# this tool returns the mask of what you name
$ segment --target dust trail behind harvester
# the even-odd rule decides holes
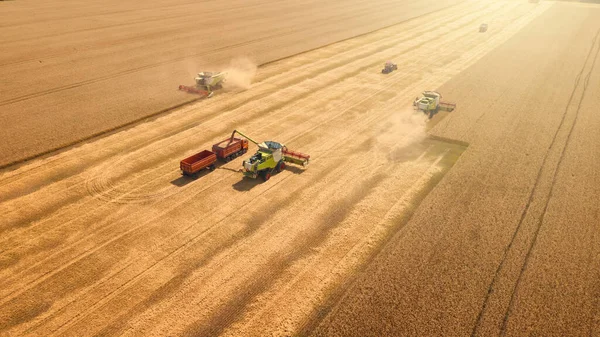
[[[379,144],[384,144],[393,148],[388,155],[389,161],[395,162],[399,160],[402,161],[412,157],[416,154],[420,154],[423,150],[421,143],[427,138],[427,124],[428,120],[427,116],[420,112],[414,111],[409,108],[405,108],[388,118],[388,127],[385,132],[380,133],[376,139]]]
[[[257,66],[254,62],[247,58],[236,58],[231,61],[229,65],[224,71],[227,72],[226,82],[224,84],[225,88],[238,89],[242,89],[244,90],[249,89],[256,74],[257,70]]]

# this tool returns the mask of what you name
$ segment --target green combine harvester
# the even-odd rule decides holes
[[[423,97],[419,98],[417,97],[413,103],[416,110],[422,111],[429,116],[430,119],[436,114],[440,111],[446,111],[451,112],[456,108],[456,104],[441,101],[441,94],[436,91],[423,91]]]
[[[245,177],[255,179],[260,176],[264,181],[268,181],[273,174],[278,173],[285,169],[286,163],[290,163],[306,167],[310,160],[310,156],[305,154],[289,150],[286,146],[278,142],[272,141],[265,141],[260,144],[249,137],[238,131],[234,130],[231,137],[233,139],[236,133],[258,146],[257,152],[251,157],[243,162],[243,167],[242,171]]]
[[[226,72],[219,72],[215,73],[211,72],[200,72],[195,78],[196,86],[194,87],[183,85],[179,85],[179,90],[185,91],[189,93],[192,93],[211,98],[213,94],[213,89],[221,89],[222,85],[225,81],[227,74]]]

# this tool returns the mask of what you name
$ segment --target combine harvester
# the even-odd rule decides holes
[[[436,91],[423,91],[423,97],[419,98],[417,97],[413,103],[416,110],[422,111],[429,116],[430,119],[436,114],[440,111],[445,111],[452,112],[456,107],[455,103],[442,102],[441,99],[442,95]]]
[[[310,156],[305,154],[290,150],[283,144],[273,141],[266,141],[259,143],[238,131],[234,130],[231,136],[233,140],[236,133],[252,142],[258,146],[258,151],[251,157],[243,162],[243,167],[242,171],[245,177],[255,179],[260,176],[264,181],[268,181],[274,173],[278,173],[285,169],[286,163],[291,163],[305,167],[309,164]]]
[[[196,83],[196,87],[181,85],[179,86],[179,90],[200,95],[208,98],[212,97],[213,93],[212,89],[221,89],[226,77],[227,73],[225,72],[211,73],[213,72],[200,72],[195,79]]]

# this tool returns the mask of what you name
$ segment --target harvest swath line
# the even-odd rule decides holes
[[[311,92],[309,92],[295,96],[285,101],[277,103],[280,106],[284,106],[290,103],[290,102],[294,102],[293,106],[301,103],[298,98],[304,98],[316,92],[320,88],[316,88]],[[335,79],[331,81],[324,84],[321,88],[326,87],[338,82],[342,81],[347,78],[358,75],[362,71],[366,70],[369,66],[363,67],[356,71],[345,75],[344,77]],[[152,139],[152,140],[143,145],[138,146],[139,149],[146,146],[156,139],[166,138],[166,136],[162,135]],[[185,129],[179,129],[176,131],[169,134],[169,135],[173,134],[177,134],[189,128],[189,124]],[[402,55],[406,52],[410,50],[415,50],[407,47],[404,51],[396,55]],[[269,111],[273,110],[272,107],[267,108],[263,108],[259,111],[265,111],[265,110]],[[246,121],[253,119],[254,115],[243,120]],[[467,34],[457,37],[457,41],[458,40],[469,34]],[[391,79],[383,83],[392,82],[392,77]],[[291,140],[298,138],[302,135],[298,135]],[[194,126],[200,125],[202,123],[195,123]],[[446,42],[451,45],[453,42],[453,41]],[[393,77],[397,77],[399,75],[395,73]],[[460,27],[464,27],[469,24],[465,24]],[[36,224],[36,226],[40,225],[44,222]],[[375,92],[378,93],[385,89],[380,89],[382,90]],[[85,182],[81,182],[86,184],[90,182],[86,181]],[[154,152],[156,150],[152,150],[148,153]],[[236,124],[240,123],[239,119]],[[441,38],[444,36],[440,36],[437,38]],[[420,44],[417,46],[421,46],[424,44]],[[162,168],[162,164],[158,169]],[[137,186],[135,189],[138,190]],[[118,198],[114,200],[119,200]],[[46,220],[51,220],[50,218]],[[360,101],[360,103],[364,101]],[[177,140],[174,142],[178,142]],[[121,184],[117,186],[121,186]]]
[[[348,196],[342,199],[345,211],[340,211],[337,205],[333,211],[334,222],[326,216],[321,218],[319,228],[308,235],[309,240],[304,235],[292,241],[309,244],[300,244],[292,245],[292,252],[283,257],[272,258],[265,264],[270,266],[267,273],[259,271],[249,278],[252,282],[249,287],[246,287],[233,297],[235,299],[221,305],[218,313],[213,314],[210,325],[203,325],[201,320],[195,323],[188,329],[187,334],[212,336],[220,334],[238,319],[238,313],[250,304],[252,300],[272,286],[278,278],[274,275],[280,275],[296,261],[312,252],[312,247],[318,246],[330,236],[330,231],[337,227],[351,213],[353,208],[376,188],[381,181],[386,179],[385,172],[390,170],[390,166],[372,162],[372,169],[368,170],[371,177],[366,179],[368,187],[361,186]],[[398,147],[394,147],[387,153],[392,153],[395,148],[405,146],[404,142],[411,134],[406,134]],[[430,168],[437,165],[445,153],[431,164]],[[268,222],[272,216],[261,220],[261,225]],[[360,179],[360,173],[356,179]],[[330,215],[331,211],[325,213]],[[216,326],[212,322],[217,322]],[[244,246],[250,245],[246,243]]]
[[[478,315],[473,329],[471,335],[473,337],[477,335],[483,316],[486,311],[489,299],[494,289],[494,285],[498,282],[500,273],[504,266],[509,252],[512,248],[515,241],[516,237],[520,230],[538,187],[540,182],[543,170],[546,165],[547,158],[555,144],[558,135],[564,124],[569,108],[574,96],[589,59],[593,51],[595,42],[600,34],[599,30],[593,40],[592,46],[589,51],[583,64],[582,68],[576,78],[575,83],[570,96],[568,100],[560,122],[555,132],[550,145],[544,156],[536,177],[534,185],[529,195],[528,200],[522,213],[520,219],[508,245],[504,251],[502,259],[497,268],[491,283],[488,288],[482,307]],[[502,334],[506,326],[504,322],[501,332]],[[511,296],[511,300],[514,295],[514,288]]]
[[[129,127],[136,125],[143,121],[152,119],[152,118],[199,100],[200,99],[194,98],[179,105],[160,111],[155,114],[144,117],[127,124],[100,133],[75,143],[75,144],[95,138]],[[165,138],[169,136],[199,125],[210,118],[217,116],[221,112],[217,112],[202,118],[200,122],[191,123],[170,133],[165,136],[159,136],[151,139],[146,143],[134,146],[134,149],[138,149],[157,139]],[[325,70],[334,70],[342,66],[347,65],[347,62],[343,61],[336,63],[332,66],[327,64],[331,60],[327,59],[323,60],[319,59],[316,63],[324,63],[325,65],[318,69],[312,70],[311,74],[318,75]],[[447,21],[433,28],[429,28],[421,32],[416,33],[411,37],[415,37],[432,31],[443,26],[448,23],[454,21],[454,18],[448,18]],[[252,98],[250,97],[246,100],[244,100],[233,105],[228,106],[230,111],[241,107],[249,102],[254,101],[256,97]],[[334,55],[336,59],[339,59],[339,55],[347,55],[348,59],[355,60],[356,56],[352,53],[357,49],[352,49],[348,48],[343,53]],[[287,86],[290,84],[294,84],[300,82],[305,79],[305,74],[294,77],[293,79],[284,81],[283,85]],[[73,144],[51,150],[27,159],[22,160],[24,161],[48,154],[73,145]],[[371,50],[359,55],[358,56],[364,58],[372,55],[377,48],[373,47]],[[9,177],[11,178],[23,174],[33,171],[34,173],[41,172],[36,170],[37,166],[33,168]],[[388,30],[405,22],[402,22],[370,33],[364,34],[365,36],[378,31]],[[372,44],[376,44],[380,41],[370,41],[368,45],[361,45],[359,49],[367,49]],[[269,91],[258,96],[258,98],[268,97],[276,93]],[[328,45],[322,48],[331,46],[339,43],[351,41],[348,39]],[[268,85],[272,81],[270,77],[265,79],[266,83],[262,85]],[[278,60],[269,62],[265,64],[267,65],[287,59],[287,58]],[[316,62],[311,62],[304,65],[310,68]],[[319,87],[321,89],[332,83],[336,83],[334,81]],[[275,77],[283,77],[287,79],[287,77],[279,74],[275,74]],[[314,50],[297,54],[300,55],[316,51]],[[394,36],[389,36],[386,40],[394,40]],[[413,30],[420,28],[424,26],[418,26],[413,28]],[[9,166],[15,163],[2,166],[0,168]],[[410,40],[409,38],[400,41],[403,42]],[[391,43],[387,47],[391,47],[395,44]],[[411,19],[406,21],[406,22],[414,20],[417,18]],[[5,178],[2,182],[6,181],[9,178]],[[72,161],[74,159],[67,159],[68,161]],[[431,14],[431,13],[422,15],[425,16]],[[409,47],[406,51],[411,51]],[[60,158],[50,160],[55,161]],[[106,157],[111,156],[108,153]],[[460,17],[464,17],[464,15],[460,15]],[[47,166],[45,162],[44,166]]]
[[[383,88],[376,91],[372,94],[348,107],[337,114],[332,115],[331,118],[325,120],[313,127],[313,129],[325,123],[327,123],[344,114],[357,105],[362,103],[370,99],[395,83],[394,79],[399,74],[395,74],[396,76],[387,78],[383,83],[386,84]],[[305,98],[316,92],[318,88],[312,92],[308,92],[287,100],[277,105],[286,105],[292,103],[288,110],[289,110],[295,106],[301,104],[302,102],[299,98]],[[259,110],[256,114],[244,119],[243,122],[237,121],[235,124],[246,122],[259,116],[264,116],[264,114],[259,114],[259,112],[266,111],[273,111],[272,107],[266,108],[255,108],[255,110]],[[168,165],[172,165],[170,161],[165,163],[147,171],[142,175],[136,177],[135,179],[143,178],[144,176],[159,170]],[[129,194],[144,187],[147,184],[155,180],[160,179],[176,170],[168,172],[160,177],[155,178],[148,182],[136,186],[130,191],[124,194]],[[37,223],[33,226],[28,227],[29,230],[33,229],[43,224],[44,222],[49,221],[61,214],[58,214],[53,217],[44,219],[44,221]],[[129,183],[132,181],[125,181],[108,190],[114,190],[119,187]],[[258,130],[268,129],[272,125],[278,123],[275,121],[270,124],[261,126],[263,127]],[[175,144],[186,139],[182,137],[178,140],[171,141],[170,144]],[[295,136],[290,140],[293,140],[303,135],[307,132],[312,131],[312,129]],[[86,180],[68,189],[76,187],[83,184],[89,184],[89,181]],[[95,200],[90,199],[78,207],[80,207]],[[145,153],[147,155],[161,149],[156,149]],[[153,140],[167,138],[161,135]],[[61,227],[72,221],[77,219],[77,217],[60,226]],[[339,82],[345,78],[332,81],[331,83]],[[185,130],[179,130],[172,134],[178,134]],[[151,141],[139,148],[147,146],[153,142]],[[114,161],[105,164],[108,165],[114,165]],[[124,160],[127,156],[123,156],[118,160]],[[329,108],[328,113],[336,108]],[[120,200],[119,195],[113,200]],[[231,129],[231,126],[222,128],[225,129]],[[78,218],[87,215],[82,213]],[[107,204],[100,207],[105,207],[110,206]],[[134,156],[133,151],[129,156]],[[216,137],[218,132],[214,132]],[[93,192],[91,196],[95,196]],[[5,250],[0,253],[0,254],[5,252]],[[57,227],[53,227],[55,230]]]
[[[119,273],[126,268],[123,268],[116,273]],[[125,267],[129,266],[131,263],[125,266]],[[127,183],[131,183],[130,180],[129,182],[125,182]]]
[[[249,279],[252,280],[244,289],[240,289],[229,301],[221,304],[217,312],[213,313],[209,320],[211,324],[203,324],[202,320],[194,323],[187,329],[185,335],[215,336],[222,334],[227,327],[234,323],[240,312],[252,302],[254,298],[272,286],[278,275],[291,266],[294,262],[312,252],[312,246],[318,246],[330,235],[330,231],[346,218],[347,212],[343,211],[335,216],[335,221],[330,221],[326,218],[321,219],[318,229],[295,239],[291,249],[282,257],[271,258],[268,263],[269,267],[266,272],[261,270],[253,274]],[[375,174],[366,180],[366,186],[361,186],[352,192],[347,200],[343,198],[342,202],[351,209],[367,195],[371,193],[385,177],[380,174]]]
[[[135,281],[140,278],[148,271],[153,267],[164,261],[164,260],[180,250],[194,242],[202,237],[205,233],[214,228],[219,224],[223,222],[231,216],[239,213],[239,211],[247,207],[252,202],[248,202],[238,209],[232,212],[220,220],[215,224],[190,239],[181,245],[174,251],[163,257],[159,261],[136,276],[137,279],[128,281],[127,284],[129,284]],[[339,141],[331,147],[334,148],[340,144],[347,142],[350,136]],[[217,249],[214,254],[206,257],[206,263],[216,254],[222,249]],[[373,122],[378,121],[388,116],[378,116],[382,118],[377,118],[376,114],[373,118],[372,116]],[[233,241],[230,246],[239,241],[245,237],[250,234],[247,233],[246,235]],[[185,232],[195,225],[191,225],[178,233]],[[328,168],[343,164],[344,161],[342,161],[337,164],[331,165]],[[103,302],[109,298],[104,296],[98,303]],[[281,182],[288,179],[292,176],[282,178]],[[365,124],[357,122],[353,124]],[[93,307],[98,307],[95,303]],[[263,195],[266,191],[259,195]],[[223,249],[227,248],[225,245]],[[325,170],[328,172],[331,170]],[[317,179],[321,181],[321,178]],[[176,234],[170,237],[174,237]],[[326,122],[320,123],[322,124]],[[257,227],[255,230],[259,228]]]
[[[41,276],[25,285],[21,290],[10,293],[3,299],[2,304],[21,294],[35,285],[66,268],[76,262],[88,256],[92,253],[126,235],[138,229],[155,220],[159,217],[171,211],[178,206],[192,199],[201,192],[199,192],[181,202],[176,203],[176,207],[171,208],[170,210],[150,220],[145,222],[141,225],[136,226],[92,249],[87,250],[70,261],[70,263],[66,264],[61,267],[45,273]],[[318,124],[320,125],[327,123],[344,114],[357,105],[375,96],[393,84],[393,78],[391,78],[386,81],[391,83],[390,85],[376,91],[365,98],[334,115],[330,118]],[[44,260],[39,261],[36,265],[42,264],[48,259],[68,249],[77,245],[80,241],[92,236],[94,234],[89,234],[88,236],[83,238],[60,251],[56,252],[48,257]],[[224,179],[233,175],[235,173],[231,173],[216,181],[211,186]],[[357,121],[352,124],[365,125],[365,121]],[[116,222],[111,225],[99,229],[102,230],[115,226]],[[304,133],[312,131],[314,128],[304,132]],[[345,142],[350,136],[344,139]],[[370,118],[375,120],[375,117]],[[329,109],[333,110],[334,108]]]
[[[181,107],[194,101],[195,100],[189,100],[175,106],[168,107],[156,112],[109,129],[94,133],[89,136],[83,137],[72,142],[66,143],[30,156],[19,159],[0,165],[0,169],[8,167],[34,159],[43,156],[63,150],[73,146],[77,144],[97,138],[125,127],[129,127],[145,120],[147,120],[170,111],[177,107]],[[380,28],[354,37],[339,41],[337,42],[343,42],[358,37],[366,35],[414,20],[446,10],[450,8],[459,6],[460,2],[441,9],[418,16]],[[335,42],[321,47],[326,47],[335,44]],[[282,59],[278,59],[270,62],[269,63],[277,61]],[[186,56],[184,59],[190,58],[190,56]],[[199,55],[200,54],[195,54],[191,56]]]
[[[375,116],[371,118],[378,121],[379,121],[388,116]],[[347,137],[339,142],[339,143],[343,143],[347,142],[347,140],[351,137]],[[199,238],[200,236],[199,234],[198,236],[193,238],[194,240]],[[286,177],[282,179],[287,179],[290,177]],[[333,147],[335,147],[334,145]],[[380,118],[377,118],[378,117]]]

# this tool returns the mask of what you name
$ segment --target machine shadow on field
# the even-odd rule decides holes
[[[202,170],[193,175],[183,175],[178,178],[171,181],[171,184],[179,187],[183,187],[190,183],[194,181],[202,178],[212,172],[207,169]],[[240,171],[231,168],[223,167],[224,163],[217,162],[216,170],[224,170],[238,173]]]
[[[306,323],[296,335],[300,336],[313,335],[319,325],[323,323],[328,315],[334,310],[350,287],[382,251],[389,245],[397,244],[396,238],[400,230],[406,226],[429,194],[452,168],[470,145],[464,142],[428,135],[425,139],[411,144],[412,150],[405,152],[411,147],[403,147],[391,153],[387,160],[397,163],[416,160],[421,157],[430,162],[436,162],[437,169],[433,171],[425,183],[419,186],[405,202],[403,211],[396,214],[391,215],[389,231],[377,241],[372,244],[371,251],[351,277],[347,278],[341,286],[327,295],[318,310],[314,310],[306,320]]]
[[[285,171],[288,171],[298,175],[304,173],[305,171],[305,169],[299,167],[293,166],[289,165],[291,166],[286,166]]]
[[[237,191],[248,191],[255,187],[263,182],[263,180],[259,178],[255,179],[245,178],[246,177],[242,178],[231,186]]]
[[[197,177],[188,176],[184,175],[181,175],[181,176],[171,181],[170,183],[175,186],[179,187],[183,187],[199,178],[199,176]]]

